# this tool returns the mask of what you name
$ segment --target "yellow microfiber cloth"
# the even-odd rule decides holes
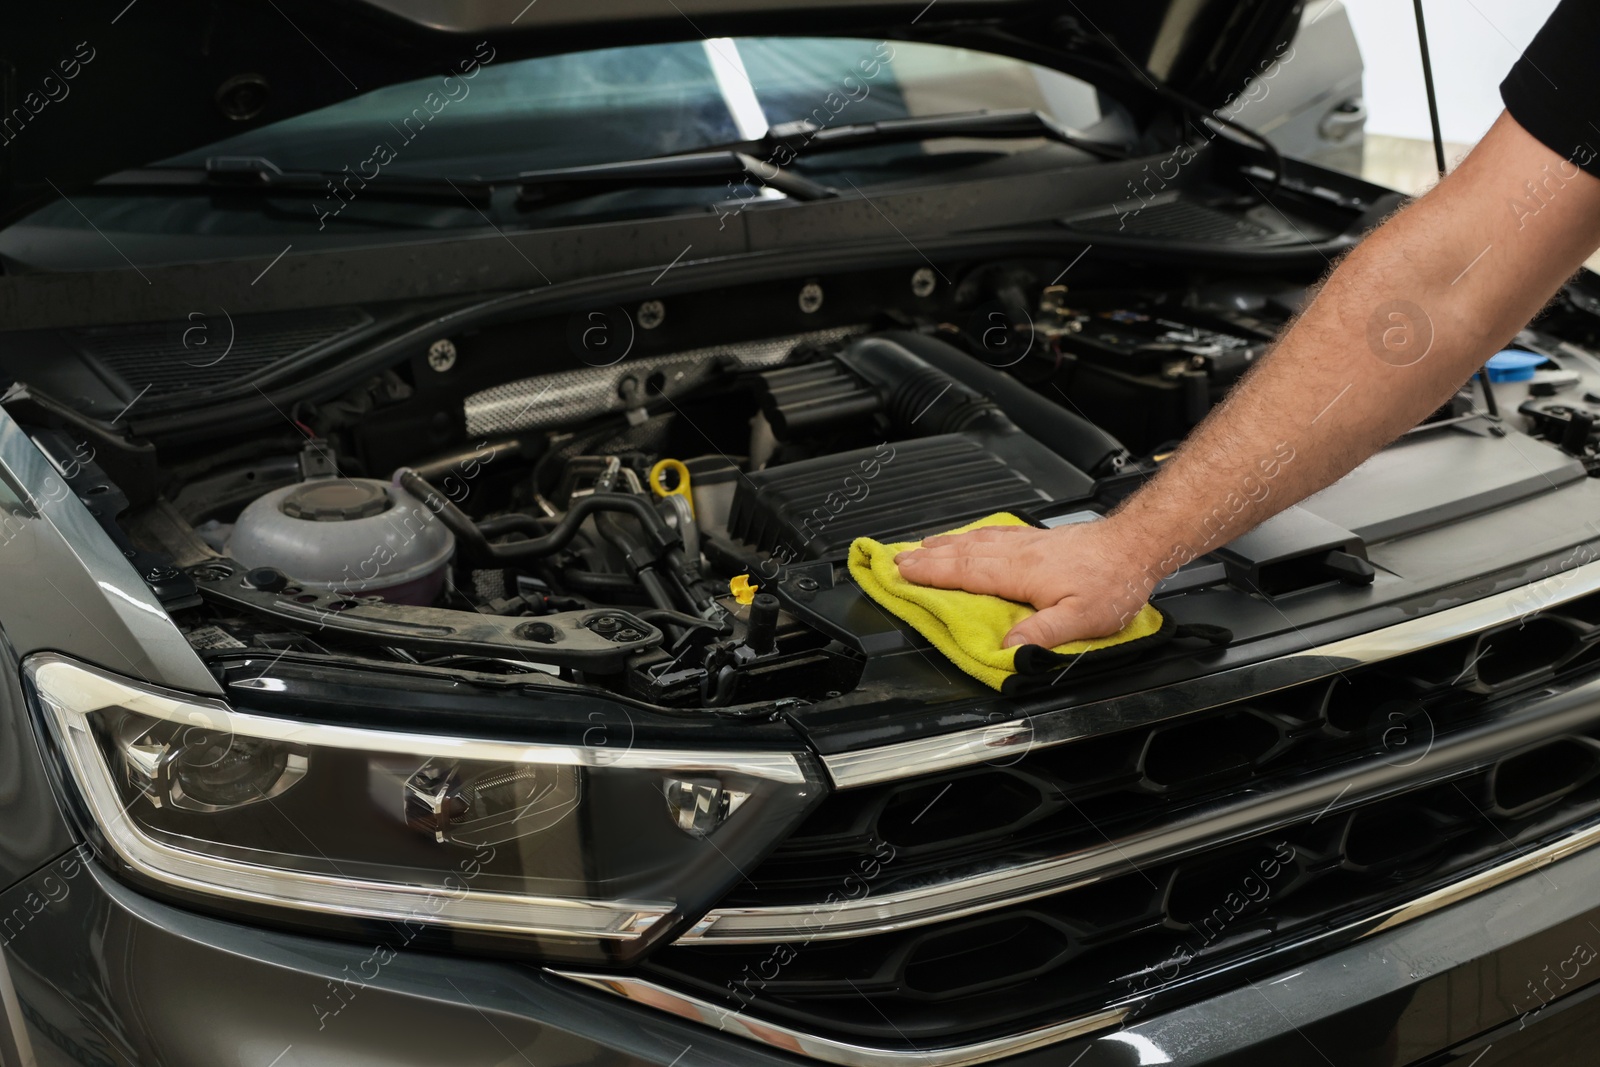
[[[1123,629],[1107,637],[1070,642],[1048,650],[1033,646],[1002,648],[1003,637],[1019,622],[1036,612],[1033,607],[994,596],[920,586],[903,578],[894,560],[898,553],[918,547],[917,541],[886,545],[865,537],[854,540],[847,559],[850,573],[865,593],[894,616],[909,624],[965,672],[997,690],[1009,693],[1018,689],[1019,674],[1034,675],[1044,671],[1056,671],[1082,657],[1112,648],[1124,653],[1132,642],[1142,642],[1140,650],[1176,636],[1176,628],[1155,608],[1146,603]],[[958,534],[989,526],[1029,525],[1012,514],[998,513],[947,533]],[[1018,663],[1019,653],[1024,654],[1025,663]]]

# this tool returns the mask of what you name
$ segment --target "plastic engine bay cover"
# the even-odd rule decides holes
[[[934,533],[1001,510],[1029,510],[1043,504],[1085,497],[1093,490],[1092,479],[1025,433],[993,434],[963,432],[882,444],[878,447],[815,458],[754,472],[739,480],[728,524],[731,535],[769,553],[787,545],[802,559],[819,559],[842,556],[856,537],[868,536],[883,540]]]

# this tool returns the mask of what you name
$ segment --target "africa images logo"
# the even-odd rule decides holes
[[[401,140],[402,149],[416,139],[429,122],[453,103],[464,101],[472,89],[467,83],[495,58],[497,52],[485,41],[476,45],[473,56],[458,62],[459,75],[447,75],[442,79],[440,91],[429,91],[418,105],[396,125],[389,123]],[[378,178],[383,169],[398,157],[399,152],[390,141],[384,140],[375,144],[371,154],[357,165],[355,171],[347,164],[342,168],[343,178],[329,178],[326,186],[334,204],[330,209],[323,202],[315,205],[321,231],[328,219],[338,216],[370,182]]]

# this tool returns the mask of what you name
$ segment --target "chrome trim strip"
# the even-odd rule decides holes
[[[901,892],[834,902],[712,910],[678,939],[690,943],[740,944],[839,939],[888,932],[949,920],[1068,891],[1161,859],[1175,858],[1291,824],[1311,816],[1444,779],[1493,760],[1506,751],[1600,720],[1600,680],[1593,680],[1530,704],[1511,720],[1503,719],[1469,728],[1424,751],[1420,757],[1395,764],[1379,756],[1358,767],[1335,766],[1271,793],[1219,799],[1165,825],[1086,849],[1012,866],[961,875]]]
[[[770,1046],[843,1067],[970,1067],[1120,1025],[1146,995],[1053,1025],[972,1045],[923,1050],[892,1050],[848,1044],[764,1021],[744,1019],[740,1014],[656,984],[631,978],[548,969],[549,973]],[[1327,939],[1354,932],[1352,942],[1359,942],[1535,872],[1600,843],[1600,824],[1595,824],[1527,854],[1323,935]]]
[[[313,744],[319,747],[373,751],[425,758],[438,757],[499,762],[653,770],[673,770],[736,774],[786,784],[805,784],[807,779],[796,755],[788,752],[708,751],[556,745],[329,725],[235,711],[224,701],[193,697],[134,682],[51,653],[38,653],[28,658],[26,670],[40,688],[71,699],[73,708],[123,707],[154,718],[206,726],[218,733]],[[278,680],[265,676],[250,680],[263,689]]]
[[[1497,887],[1516,878],[1530,874],[1600,844],[1600,824],[1596,824],[1542,848],[1425,895],[1380,915],[1375,925],[1360,936],[1367,937],[1398,926]]]
[[[1409,653],[1502,624],[1600,590],[1600,561],[1559,572],[1535,582],[1377,630],[1274,659],[1163,687],[954,733],[822,757],[836,787],[846,789],[929,774],[993,760],[1013,761],[1034,748],[1046,747],[1206,709]]]
[[[796,1030],[776,1023],[755,1019],[651,982],[633,978],[584,973],[546,968],[548,973],[646,1005],[735,1036],[842,1067],[971,1067],[1067,1040],[1122,1023],[1128,1012],[1126,1007],[1113,1008],[1057,1024],[970,1045],[916,1050],[891,1050],[852,1044]]]

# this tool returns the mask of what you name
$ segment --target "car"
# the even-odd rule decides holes
[[[1600,287],[1581,273],[1474,382],[1343,480],[1247,532],[1238,516],[1306,455],[1288,437],[1218,495],[1205,532],[1236,534],[1214,553],[1174,552],[1155,607],[1208,635],[990,688],[868,597],[845,566],[856,540],[909,541],[1001,512],[1039,526],[1095,521],[1152,475],[1293,318],[1329,267],[1404,198],[1285,151],[1251,127],[1275,108],[1357,145],[1359,87],[1343,64],[1325,96],[1270,92],[1320,55],[1294,46],[1302,5],[1283,0],[1165,2],[675,0],[152,4],[61,1],[6,12],[0,141],[0,798],[0,1063],[295,1064],[979,1065],[1587,1063],[1594,1043],[1600,837]],[[1350,359],[1416,364],[1433,344],[1428,308],[1388,301],[1348,340]]]
[[[1237,95],[1236,101],[1222,112],[1270,139],[1281,152],[1304,162],[1355,175],[1364,175],[1366,107],[1363,91],[1364,63],[1347,9],[1341,0],[1316,0],[1305,5],[1289,49],[1257,72]]]

